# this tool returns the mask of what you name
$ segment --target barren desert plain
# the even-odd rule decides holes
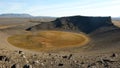
[[[108,17],[96,17],[98,18],[94,17],[74,16],[70,16],[72,17],[65,17],[53,19],[46,22],[45,20],[38,19],[32,18],[34,19],[28,18],[0,18],[0,68],[120,68],[120,21],[118,20],[112,20]]]

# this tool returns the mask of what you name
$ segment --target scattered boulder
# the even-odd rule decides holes
[[[113,62],[117,62],[113,59],[107,58],[102,59],[103,61],[104,62],[108,62],[112,63]]]
[[[31,29],[32,28],[27,28],[26,31],[30,31]]]
[[[88,68],[96,68],[95,64],[96,65],[95,63],[91,63],[93,64],[90,64],[89,63]]]
[[[59,63],[58,66],[63,66],[65,64]]]
[[[21,57],[22,57],[26,54],[22,51],[18,51],[18,53],[19,53]]]
[[[68,56],[62,56],[62,58],[68,58]]]
[[[6,56],[0,56],[0,61],[9,61],[10,59]]]
[[[83,61],[79,64],[85,64]]]
[[[112,58],[119,56],[115,53],[114,53],[109,57],[113,57]]]
[[[21,56],[22,58],[26,58],[26,56],[22,54]]]
[[[24,52],[22,51],[18,51],[19,54],[22,54]]]
[[[43,66],[46,64],[42,63],[40,64]]]
[[[98,62],[96,63],[103,64],[103,62],[101,61],[96,61]]]
[[[41,63],[37,60],[32,62],[34,63],[32,64],[37,64]]]
[[[74,60],[74,63],[78,63],[80,61]]]
[[[50,56],[53,55],[49,53],[48,55]]]
[[[68,60],[72,58],[71,57],[74,55],[70,54],[68,57]]]
[[[14,64],[10,67],[13,68],[19,68],[20,67],[19,64]]]
[[[26,64],[22,67],[25,68],[32,68],[32,65],[28,64]]]
[[[5,56],[0,56],[0,59],[1,61],[7,57]]]
[[[96,62],[105,66],[103,67],[105,67],[109,68],[109,64],[113,64],[113,62],[117,62],[115,60],[108,58],[110,59],[106,58],[101,58],[101,60]]]

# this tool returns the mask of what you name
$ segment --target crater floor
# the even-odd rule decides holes
[[[82,46],[88,43],[89,42],[89,38],[85,35],[81,33],[66,32],[62,31],[38,31],[40,32],[36,32],[24,34],[18,35],[14,35],[8,38],[8,42],[17,47],[24,48],[24,49],[28,49],[38,51],[51,50],[61,48],[69,47],[73,47]]]

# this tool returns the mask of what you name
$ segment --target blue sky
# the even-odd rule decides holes
[[[54,16],[58,17],[65,16],[80,15],[91,16],[111,16],[116,17],[120,16],[120,0],[0,0],[0,14],[5,13],[26,13],[36,16]]]

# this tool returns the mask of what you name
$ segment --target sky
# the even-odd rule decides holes
[[[21,13],[19,14],[25,13],[30,14],[34,16],[52,16],[56,17],[67,16],[79,15],[90,16],[109,16],[116,17],[120,16],[120,0],[0,0],[0,14],[13,13]]]

